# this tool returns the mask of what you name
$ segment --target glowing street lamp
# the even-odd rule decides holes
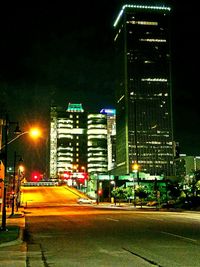
[[[13,139],[9,141],[8,141],[7,145],[13,142],[20,137],[26,134],[30,134],[29,135],[31,138],[36,139],[40,137],[41,137],[41,132],[39,128],[30,128],[30,129],[29,131],[21,132],[15,137]],[[5,145],[3,145],[1,149],[5,147]]]
[[[30,136],[31,137],[35,139],[36,138],[40,137],[41,136],[41,132],[39,128],[31,128],[28,132],[28,133]]]
[[[136,163],[135,162],[132,166],[132,170],[135,172],[138,172],[139,168],[139,165]]]
[[[140,166],[136,161],[132,166],[132,171],[135,172],[136,172],[137,178],[137,182],[139,186],[139,170]],[[134,206],[136,206],[136,196],[135,192],[136,190],[136,186],[133,180],[133,184],[134,196]],[[133,179],[134,181],[134,178]]]
[[[8,119],[8,115],[6,114],[4,126],[4,139],[5,145],[1,147],[1,153],[3,148],[5,150],[3,150],[4,168],[4,175],[3,192],[2,209],[2,222],[1,229],[2,231],[6,231],[6,204],[7,186],[8,182],[7,177],[7,167],[8,145],[9,144],[8,140],[9,126],[12,124],[16,125],[16,128],[14,132],[16,134],[20,134],[21,132],[19,128],[19,123],[17,122],[12,122]]]
[[[4,182],[3,191],[2,210],[2,222],[1,229],[2,231],[6,231],[6,203],[7,187],[8,183],[7,176],[7,169],[8,145],[13,142],[20,137],[26,134],[31,134],[29,135],[35,138],[40,136],[40,130],[37,128],[33,128],[29,131],[21,132],[21,130],[19,128],[19,123],[17,122],[13,122],[8,119],[8,115],[6,113],[6,117],[3,125],[4,127],[4,144],[5,145],[1,146],[0,151],[1,152],[3,156],[4,168]],[[11,124],[17,125],[16,126],[14,133],[18,135],[12,139],[9,141],[8,142],[9,128]],[[3,154],[2,152],[3,150]]]

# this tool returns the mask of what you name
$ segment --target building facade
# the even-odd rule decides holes
[[[175,167],[176,175],[177,177],[181,177],[183,178],[187,176],[193,175],[194,173],[195,172],[200,170],[200,157],[198,156],[189,156],[185,154],[180,154],[180,156],[176,159],[175,163]]]
[[[116,158],[116,110],[114,109],[103,109],[99,112],[102,114],[106,114],[107,118],[107,150],[108,164],[107,168],[109,172],[110,171],[115,168]]]
[[[84,178],[83,173],[90,176],[100,174],[107,174],[109,165],[110,167],[114,164],[115,156],[114,150],[115,138],[115,111],[109,112],[105,109],[98,113],[93,113],[85,112],[81,104],[73,104],[69,103],[67,108],[59,107],[51,107],[50,144],[50,178],[73,179],[76,184],[79,178]]]
[[[121,175],[131,173],[133,164],[137,163],[141,171],[149,173],[152,175],[173,175],[173,162],[174,155],[173,136],[172,109],[171,66],[170,35],[170,7],[160,6],[124,5],[121,10],[114,23],[115,35],[114,40],[116,52],[116,135],[116,174]]]
[[[99,173],[106,173],[108,168],[107,144],[107,118],[105,114],[88,114],[87,137],[88,142],[87,143],[88,167],[88,172],[89,174],[94,173],[94,174]]]
[[[50,137],[50,177],[55,178],[60,177],[75,172],[79,172],[81,168],[86,168],[87,156],[86,135],[87,123],[86,116],[81,104],[73,104],[69,103],[68,108],[66,109],[59,107],[51,107],[51,114]]]

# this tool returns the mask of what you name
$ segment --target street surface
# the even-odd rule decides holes
[[[24,187],[23,190],[22,200],[25,206],[27,253],[27,267],[53,266],[56,267],[96,267],[125,266],[129,267],[157,266],[168,267],[179,266],[183,267],[188,266],[192,267],[196,266],[200,266],[200,213],[186,212],[172,212],[133,208],[131,210],[119,209],[110,206],[94,205],[78,205],[76,202],[78,196],[67,190],[67,187]]]

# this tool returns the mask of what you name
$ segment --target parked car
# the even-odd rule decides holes
[[[82,197],[84,198],[78,198],[77,201],[78,204],[91,204],[96,203],[96,200],[87,198]]]
[[[174,200],[170,200],[165,203],[162,203],[161,207],[164,208],[174,208],[175,206],[175,201]]]
[[[145,205],[150,206],[157,206],[158,204],[158,202],[156,201],[150,201]]]

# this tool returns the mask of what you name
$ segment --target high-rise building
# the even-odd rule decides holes
[[[81,104],[75,104],[69,103],[67,108],[59,107],[51,107],[50,143],[50,177],[53,178],[71,179],[78,180],[75,178],[80,178],[83,172],[89,175],[107,174],[108,170],[111,169],[115,161],[115,110],[111,109],[103,109],[98,113],[93,113],[85,112]]]
[[[116,110],[114,109],[103,109],[99,112],[102,114],[106,114],[107,118],[107,159],[108,157],[107,170],[109,171],[113,169],[114,169],[116,161]]]
[[[158,174],[170,175],[173,174],[173,159],[174,155],[173,140],[172,105],[171,70],[170,31],[170,18],[171,8],[163,5],[159,6],[141,5],[124,5],[120,11],[114,23],[115,35],[114,40],[116,51],[116,121],[116,162],[116,173],[120,175],[132,173],[134,163],[138,163],[140,171],[149,173],[153,175]]]
[[[69,103],[67,109],[60,107],[51,107],[51,114],[50,137],[50,177],[56,178],[65,174],[79,171],[83,168],[87,169],[86,168],[87,160],[87,140],[86,136],[87,124],[87,120],[86,115],[83,109],[81,104],[73,104]]]
[[[187,176],[192,176],[194,173],[195,172],[200,170],[200,156],[188,156],[185,154],[180,154],[179,158],[176,158],[175,163],[175,173],[177,177],[181,177],[183,178]]]
[[[98,113],[100,114],[88,114],[87,136],[88,142],[87,141],[88,159],[88,173],[92,174],[102,173],[106,173],[108,168],[107,144],[107,119],[106,114],[102,114]]]

